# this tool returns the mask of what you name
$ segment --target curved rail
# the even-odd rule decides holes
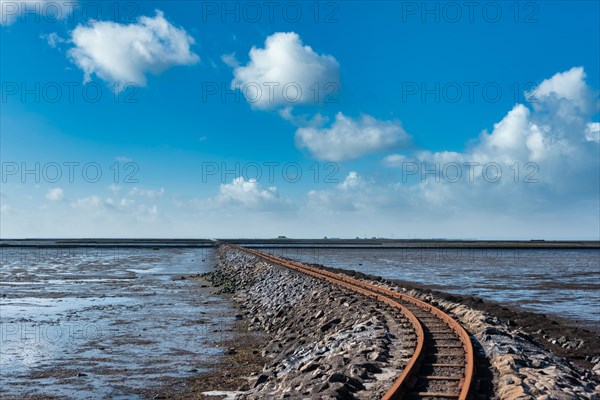
[[[413,355],[401,374],[396,380],[390,389],[383,395],[382,400],[392,400],[401,399],[406,393],[417,373],[424,354],[425,342],[425,334],[420,320],[407,308],[401,304],[396,299],[409,303],[430,314],[440,319],[452,329],[461,341],[465,352],[465,375],[461,382],[461,390],[457,397],[460,400],[467,400],[474,373],[474,354],[469,335],[460,324],[443,311],[423,301],[410,296],[363,281],[327,271],[291,260],[281,258],[271,254],[231,244],[227,245],[269,261],[300,272],[319,279],[323,279],[388,304],[397,309],[408,318],[415,330],[417,337],[417,344]]]

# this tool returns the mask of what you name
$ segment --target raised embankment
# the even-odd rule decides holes
[[[217,267],[210,280],[225,291],[234,293],[233,297],[249,321],[252,328],[267,331],[270,340],[263,353],[269,360],[252,389],[237,397],[246,399],[287,398],[337,399],[342,398],[373,399],[384,398],[411,365],[419,346],[419,335],[412,320],[398,309],[376,297],[357,293],[351,289],[280,265],[266,259],[229,246],[221,246],[217,252]],[[441,300],[414,291],[409,292],[388,282],[369,282],[369,284],[404,295],[408,294],[447,312],[471,333],[473,342],[481,348],[480,368],[493,372],[493,383],[489,382],[488,396],[502,399],[557,398],[598,398],[600,385],[594,373],[577,367],[545,350],[524,333],[505,326],[494,317],[459,304]],[[424,356],[419,358],[418,373],[406,380],[413,386],[424,384],[425,388],[414,388],[413,392],[402,391],[407,397],[424,398],[447,398],[440,394],[450,394],[447,387],[437,387],[438,379],[456,376],[456,395],[465,375],[463,356],[454,353],[455,359],[428,359],[423,349]],[[429,342],[424,348],[432,347],[431,340],[442,348],[457,349],[464,344],[445,342],[446,337],[435,337],[438,328],[424,325]],[[422,323],[432,318],[422,313],[417,315]],[[477,392],[479,383],[475,378],[470,391]]]

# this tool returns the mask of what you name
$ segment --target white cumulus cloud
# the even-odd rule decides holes
[[[410,140],[410,136],[406,133],[399,122],[378,120],[368,115],[362,115],[357,121],[339,112],[336,116],[335,120],[329,128],[309,127],[299,128],[296,132],[296,143],[299,148],[307,148],[317,159],[335,161],[352,160],[368,154],[407,144]]]
[[[340,183],[339,187],[342,189],[347,190],[356,190],[361,188],[364,187],[365,183],[362,177],[360,177],[356,171],[351,171],[346,177],[344,181],[345,182]]]
[[[52,188],[47,191],[47,192],[45,196],[47,200],[54,201],[60,201],[64,199],[64,192],[62,188]]]
[[[330,188],[322,190],[312,190],[307,193],[305,205],[305,210],[310,210],[310,213],[327,213],[354,212],[358,211],[368,213],[372,213],[385,206],[394,198],[394,194],[389,185],[379,185],[371,179],[365,178],[354,171],[350,171],[346,176],[343,182]]]
[[[155,18],[143,16],[138,19],[136,23],[123,24],[107,21],[92,21],[87,25],[78,25],[71,33],[71,42],[76,46],[68,50],[68,55],[74,64],[83,70],[85,81],[90,81],[92,73],[106,81],[124,83],[135,83],[142,86],[146,86],[146,75],[150,73],[157,74],[173,66],[196,64],[200,58],[190,50],[190,46],[194,43],[194,39],[182,28],[176,27],[166,20],[162,12],[157,10]]]
[[[543,81],[535,88],[531,92],[526,93],[527,97],[535,106],[537,102],[547,103],[553,100],[555,101],[566,100],[578,108],[582,111],[586,111],[590,105],[589,98],[590,93],[585,81],[586,75],[583,67],[573,67],[570,70],[556,74],[552,77]]]
[[[534,95],[533,110],[522,104],[517,104],[500,122],[496,123],[491,133],[483,132],[469,156],[475,156],[485,161],[510,162],[536,162],[548,172],[558,173],[555,178],[579,169],[586,169],[597,160],[597,144],[593,143],[594,131],[598,127],[590,119],[594,112],[594,101],[591,96],[591,91],[585,81],[586,75],[582,67],[575,67],[567,71],[559,73],[541,82],[537,88],[533,90]]]
[[[278,32],[266,38],[264,48],[252,47],[249,54],[250,60],[246,65],[239,65],[234,68],[234,78],[231,84],[232,89],[240,89],[249,103],[258,108],[266,109],[284,105],[289,106],[304,103],[320,103],[331,99],[328,95],[333,96],[339,88],[339,65],[336,59],[330,55],[316,53],[310,46],[304,45],[299,35],[293,32]],[[227,56],[222,59],[231,66],[237,63],[231,56]]]
[[[248,209],[259,210],[272,210],[285,208],[289,205],[289,201],[281,197],[276,186],[264,187],[255,179],[249,179],[247,180],[242,177],[237,177],[230,183],[220,185],[219,193],[216,198],[216,202],[221,205],[228,205],[241,206]]]
[[[586,83],[584,68],[577,67],[553,76],[541,82],[531,93],[536,93],[531,107],[518,103],[498,122],[494,124],[491,132],[485,131],[462,152],[436,152],[422,151],[415,154],[413,159],[400,155],[391,155],[383,159],[385,165],[404,168],[410,163],[418,170],[414,177],[421,181],[414,188],[412,195],[432,203],[460,206],[459,201],[474,208],[483,204],[490,208],[494,204],[505,208],[512,207],[521,209],[534,208],[543,203],[550,207],[562,207],[582,201],[597,201],[599,174],[599,133],[600,123],[590,121],[594,113],[594,100],[590,95],[591,91]],[[442,170],[453,163],[450,175],[455,175],[456,165],[460,168],[462,178],[457,182],[444,178]],[[502,177],[492,184],[483,168],[493,164],[493,180],[499,171]],[[466,163],[476,163],[475,167],[469,167]],[[422,171],[435,171],[428,175]]]

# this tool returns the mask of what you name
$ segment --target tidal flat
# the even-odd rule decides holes
[[[2,263],[0,269],[0,304],[2,345],[0,349],[0,395],[3,399],[16,398],[141,398],[148,388],[164,385],[170,381],[193,376],[208,369],[207,365],[222,351],[218,344],[225,339],[235,314],[227,300],[214,294],[213,289],[188,276],[209,271],[212,267],[212,249],[158,248],[2,248]]]

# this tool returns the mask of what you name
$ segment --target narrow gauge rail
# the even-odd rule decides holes
[[[383,302],[397,309],[410,321],[416,335],[415,351],[402,372],[381,400],[414,399],[458,399],[467,400],[474,377],[474,352],[469,335],[459,323],[441,310],[419,299],[363,281],[327,271],[291,260],[281,258],[271,254],[231,244],[226,244],[237,249],[282,266],[338,285]]]

